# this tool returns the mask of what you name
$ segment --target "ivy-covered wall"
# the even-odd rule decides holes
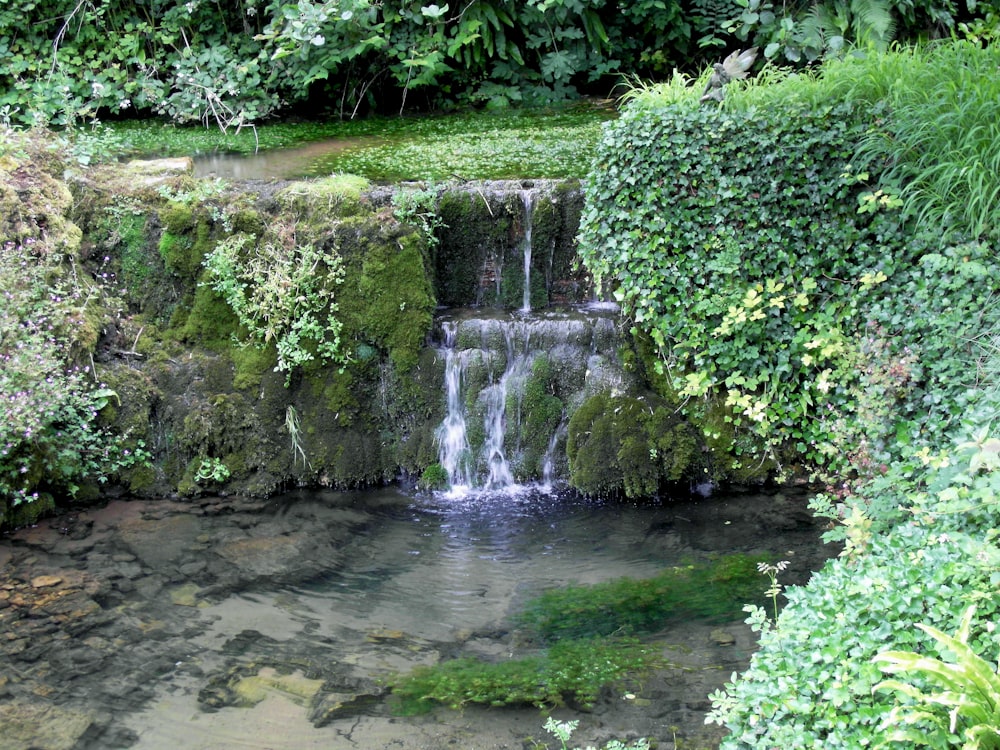
[[[643,363],[662,395],[699,426],[722,472],[736,477],[750,467],[780,474],[796,466],[825,470],[831,478],[851,470],[874,472],[893,449],[940,438],[965,384],[958,373],[974,358],[972,342],[994,314],[988,301],[997,290],[996,275],[988,276],[990,246],[962,237],[916,232],[899,209],[898,187],[880,184],[882,163],[859,164],[855,156],[872,125],[886,114],[875,108],[831,100],[817,107],[782,99],[783,106],[734,106],[700,106],[696,97],[682,95],[673,101],[638,100],[607,127],[586,192],[580,254],[591,273],[620,301],[646,351]]]

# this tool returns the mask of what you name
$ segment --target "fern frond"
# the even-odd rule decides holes
[[[880,49],[885,49],[895,36],[896,24],[892,11],[893,6],[891,0],[851,0],[850,8],[852,17],[852,26],[855,37],[858,42],[871,44]]]

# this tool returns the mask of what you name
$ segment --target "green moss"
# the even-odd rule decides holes
[[[122,278],[131,296],[138,297],[156,277],[156,268],[150,265],[150,253],[147,245],[146,230],[147,216],[133,213],[126,213],[117,218],[115,230],[120,244],[119,248]]]
[[[319,404],[333,415],[332,419],[338,426],[345,427],[353,423],[360,406],[358,397],[361,393],[360,389],[355,388],[355,371],[360,369],[356,366],[349,366],[342,371],[331,369],[319,370],[311,374],[307,381],[310,388],[316,396]]]
[[[544,458],[549,448],[549,437],[555,433],[563,417],[564,403],[554,395],[556,380],[550,357],[542,353],[533,360],[531,373],[524,386],[521,402],[522,438],[523,458],[519,473],[523,479],[542,476]]]
[[[262,383],[268,373],[273,373],[277,365],[277,354],[274,347],[270,346],[262,348],[254,346],[236,346],[231,347],[229,354],[234,364],[233,387],[238,390],[249,390],[259,391]]]
[[[645,497],[655,495],[663,484],[697,476],[700,457],[699,442],[690,426],[678,417],[674,408],[652,395],[640,397],[612,396],[602,393],[587,399],[570,419],[567,443],[567,456],[570,468],[570,481],[576,488],[588,495],[605,496],[622,494],[628,497]]]
[[[35,524],[42,516],[55,510],[55,501],[49,493],[40,493],[37,499],[30,502],[24,502],[9,508],[0,502],[0,510],[4,510],[0,515],[0,528],[18,528]]]
[[[444,226],[438,230],[439,244],[434,261],[434,287],[438,300],[442,305],[455,307],[473,305],[479,303],[492,304],[496,299],[483,299],[480,288],[484,275],[496,271],[496,258],[502,258],[509,241],[511,222],[509,213],[494,214],[483,196],[471,190],[444,192],[439,199],[438,212]],[[496,293],[490,288],[488,293]]]
[[[348,174],[339,174],[312,181],[299,181],[279,192],[275,197],[282,209],[293,214],[326,219],[333,217],[348,217],[361,211],[361,195],[369,186],[368,179]]]
[[[432,323],[435,302],[425,266],[421,236],[415,232],[381,238],[365,244],[359,276],[349,282],[357,291],[356,300],[348,300],[349,291],[345,288],[343,309],[346,321],[357,336],[387,352],[395,367],[404,372],[414,366]]]
[[[233,336],[238,326],[238,321],[230,306],[207,284],[200,284],[195,287],[191,305],[177,333],[182,340],[197,343],[216,351],[225,350],[234,346]]]
[[[211,248],[211,224],[207,215],[199,214],[192,205],[173,201],[160,211],[160,219],[163,225],[163,230],[158,243],[158,251],[165,265],[169,271],[184,280],[193,280],[198,276],[204,256]]]

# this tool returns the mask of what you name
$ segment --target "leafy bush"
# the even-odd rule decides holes
[[[908,100],[909,84],[930,76],[907,66],[905,52],[871,56],[869,63],[832,63],[830,75],[777,76],[773,84],[736,88],[722,109],[697,107],[695,93],[681,81],[636,95],[619,121],[607,126],[587,189],[587,207],[581,229],[581,255],[591,272],[614,290],[639,335],[648,336],[657,348],[665,395],[680,405],[709,439],[720,433],[719,409],[736,451],[749,454],[736,462],[801,459],[832,472],[850,466],[870,477],[906,445],[940,446],[948,427],[968,407],[966,374],[980,357],[974,339],[997,318],[989,300],[998,290],[989,246],[967,238],[978,231],[975,221],[945,221],[919,191],[908,193],[906,156],[893,151],[895,173],[882,172],[888,162],[864,151],[872,132],[892,131],[896,111]],[[949,163],[944,141],[932,147],[953,176],[974,156],[962,151]],[[920,64],[944,79],[949,57],[941,53]],[[989,206],[996,190],[984,181],[977,185],[975,206]],[[923,232],[909,218],[923,216]]]
[[[854,146],[865,131],[865,119],[847,104],[822,112],[729,112],[679,104],[649,110],[637,102],[606,130],[587,189],[587,205],[581,227],[581,256],[592,274],[611,287],[637,331],[649,335],[660,350],[657,366],[691,414],[711,391],[731,411],[727,422],[767,439],[783,425],[802,452],[815,460],[838,453],[828,447],[834,435],[808,419],[831,394],[848,394],[857,381],[848,343],[861,324],[854,314],[858,291],[869,293],[892,266],[908,264],[918,249],[905,243],[898,222],[888,213],[858,214],[856,196],[861,192],[848,170]]]
[[[963,19],[975,18],[990,19],[991,11],[987,5],[959,0],[865,0],[861,2],[845,2],[841,0],[827,0],[815,3],[776,3],[769,0],[738,0],[741,11],[725,26],[740,39],[749,40],[761,47],[766,58],[795,63],[811,62],[821,58],[835,58],[853,45],[885,51],[894,40],[926,39],[928,35],[945,35],[956,32]]]
[[[722,745],[723,749],[778,747],[857,748],[888,740],[884,720],[897,705],[891,693],[874,691],[883,678],[874,657],[885,650],[923,652],[931,646],[930,630],[915,628],[918,623],[940,630],[955,630],[963,610],[970,604],[978,606],[968,641],[975,653],[995,653],[1000,644],[990,625],[1000,614],[1000,602],[995,595],[1000,554],[995,528],[1000,517],[996,494],[1000,481],[994,443],[981,442],[933,456],[924,452],[912,462],[895,462],[881,479],[864,489],[871,496],[849,520],[850,555],[829,562],[805,587],[786,590],[787,603],[774,629],[756,621],[762,629],[760,647],[747,672],[712,696],[714,708],[708,719],[726,725],[732,732]],[[928,745],[943,749],[952,746],[946,735],[927,733]],[[913,747],[889,741],[888,747]]]

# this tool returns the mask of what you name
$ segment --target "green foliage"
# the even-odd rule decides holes
[[[653,578],[645,579],[623,578],[600,584],[569,586],[547,591],[527,602],[522,613],[516,618],[519,625],[547,640],[599,637],[619,633],[646,632],[656,630],[675,620],[697,618],[709,621],[723,621],[737,616],[746,601],[760,601],[762,592],[758,567],[765,560],[761,556],[734,554],[709,562],[668,569]]]
[[[648,335],[659,349],[659,369],[684,410],[709,436],[718,430],[703,421],[707,403],[723,405],[742,464],[769,458],[780,466],[793,451],[813,465],[830,469],[851,464],[868,476],[900,449],[894,442],[936,444],[968,403],[961,373],[974,365],[977,330],[991,327],[994,314],[988,300],[997,290],[990,271],[990,247],[962,241],[962,233],[978,231],[973,223],[948,221],[906,183],[882,172],[885,160],[859,159],[874,125],[882,130],[907,99],[907,86],[891,77],[913,75],[904,52],[870,56],[870,63],[830,63],[830,74],[779,76],[773,84],[736,88],[722,109],[696,107],[677,84],[638,95],[617,123],[607,128],[587,191],[588,206],[581,229],[581,255],[592,273],[611,287],[641,334]],[[955,176],[962,172],[963,155],[952,166],[944,143],[932,147]],[[896,169],[903,180],[905,158],[896,152]],[[994,189],[986,186],[979,195],[986,206]],[[923,216],[916,230],[907,219]],[[955,229],[941,241],[942,226]],[[926,131],[937,131],[932,116]],[[937,65],[941,78],[949,66]]]
[[[885,186],[900,185],[904,213],[914,216],[919,226],[929,231],[948,232],[971,238],[1000,239],[996,216],[1000,203],[1000,155],[995,145],[1000,138],[1000,85],[995,74],[1000,61],[1000,48],[971,42],[958,41],[907,51],[892,52],[906,65],[905,75],[893,81],[887,97],[891,106],[889,113],[867,136],[859,155],[863,164],[889,165],[880,183]]]
[[[137,4],[131,0],[97,0],[91,3],[28,4],[0,12],[1,110],[17,122],[67,124],[106,113],[158,113],[178,123],[197,123],[235,130],[249,126],[288,106],[322,98],[342,118],[378,107],[385,111],[401,110],[415,99],[419,106],[480,105],[491,108],[565,100],[621,71],[652,72],[667,70],[689,58],[691,27],[683,19],[682,4],[673,0],[642,0],[621,10],[597,0],[480,0],[460,6],[446,3],[416,6],[394,0],[375,4],[362,0],[325,0],[292,4],[277,0]],[[702,13],[699,31],[715,22]]]
[[[977,654],[994,653],[1000,645],[991,625],[1000,613],[1000,602],[995,595],[1000,554],[995,529],[998,519],[996,442],[986,438],[936,454],[921,450],[908,461],[893,462],[882,477],[865,487],[853,507],[839,510],[853,539],[849,555],[830,562],[804,588],[786,589],[787,602],[774,629],[762,629],[761,646],[747,672],[713,697],[714,709],[709,719],[726,725],[732,731],[722,748],[805,747],[853,748],[886,742],[889,747],[913,747],[912,741],[893,742],[885,720],[898,705],[890,691],[875,691],[883,678],[874,657],[885,650],[923,653],[932,645],[929,628],[953,631],[966,607],[975,603],[978,612],[968,631],[967,645]],[[926,744],[942,749],[954,746],[953,738],[927,724]],[[908,700],[899,711],[901,716],[914,706]]]
[[[420,488],[426,490],[446,490],[450,485],[447,471],[439,462],[428,466],[422,473],[419,483]]]
[[[276,347],[278,360],[276,370],[286,372],[286,384],[293,369],[318,358],[320,362],[346,363],[347,356],[340,347],[341,322],[336,316],[335,288],[343,281],[342,260],[333,248],[322,249],[310,244],[301,245],[295,242],[294,233],[283,238],[276,233],[260,240],[245,234],[237,234],[220,242],[204,261],[212,288],[226,300],[246,332],[248,342],[261,347],[272,344]]]
[[[884,681],[875,686],[875,691],[891,691],[902,697],[909,698],[912,702],[895,708],[885,717],[882,728],[887,734],[881,746],[890,746],[898,741],[913,746],[961,745],[964,750],[987,750],[1000,748],[1000,680],[995,667],[980,657],[968,644],[975,605],[964,612],[957,634],[952,637],[933,627],[919,622],[917,626],[937,641],[938,650],[952,655],[953,663],[911,652],[888,651],[878,654],[874,660],[884,672],[901,675],[909,680],[893,679]],[[926,683],[938,691],[926,692],[910,681]]]
[[[884,52],[894,40],[916,41],[931,36],[946,36],[959,30],[961,18],[986,17],[990,10],[988,4],[965,0],[829,0],[817,3],[796,2],[779,4],[766,0],[734,0],[742,10],[737,12],[726,26],[738,39],[750,41],[762,49],[766,58],[799,64],[841,55],[853,45]]]
[[[562,746],[562,750],[568,750],[567,743],[579,724],[579,720],[559,722],[550,716],[543,727],[559,740]],[[646,739],[642,738],[626,744],[618,740],[612,740],[606,744],[604,750],[649,750],[649,744]],[[595,750],[590,747],[586,750]]]
[[[230,477],[231,473],[229,469],[221,459],[214,457],[202,458],[194,477],[196,482],[210,482],[219,483],[223,482]]]
[[[632,639],[602,639],[563,641],[552,646],[545,655],[491,663],[469,658],[446,661],[434,666],[416,668],[409,675],[393,677],[390,682],[393,694],[401,700],[400,712],[412,714],[430,710],[435,703],[458,709],[467,704],[494,706],[514,705],[559,706],[569,699],[585,706],[593,705],[603,685],[620,680],[629,674],[646,672],[656,665],[657,657],[653,650]]]

